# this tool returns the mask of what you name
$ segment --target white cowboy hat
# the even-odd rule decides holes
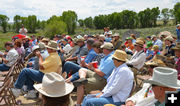
[[[33,52],[38,49],[40,48],[38,47],[40,46],[37,45],[33,46],[32,51]]]
[[[44,75],[43,79],[41,84],[36,84],[35,83],[34,88],[42,94],[49,97],[61,97],[66,95],[70,93],[71,93],[74,88],[75,87],[71,84],[65,82],[64,78],[60,75],[54,72],[50,72],[52,73],[48,73]]]
[[[157,67],[153,69],[154,71],[153,70],[153,75],[151,79],[143,81],[146,83],[149,83],[155,85],[164,86],[162,87],[167,87],[171,88],[180,89],[180,80],[177,79],[177,70],[171,68],[163,67]]]

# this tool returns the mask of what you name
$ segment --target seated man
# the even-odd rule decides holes
[[[3,64],[0,64],[0,71],[8,71],[10,68],[16,61],[19,55],[18,54],[18,53],[14,48],[13,44],[10,42],[6,42],[5,45],[5,47],[8,52],[5,58],[4,58],[2,54],[0,54],[0,57],[2,57]]]
[[[143,48],[144,42],[141,40],[136,40],[135,44],[134,45],[135,47],[134,48],[136,51],[135,52],[129,61],[127,62],[128,66],[132,67],[132,70],[134,73],[135,78],[137,74],[137,71],[141,69],[143,66],[146,60],[146,54],[144,52]]]
[[[156,67],[155,69],[154,67],[153,77],[150,79],[145,81],[146,83],[150,83],[152,86],[153,91],[155,96],[155,99],[159,100],[153,104],[156,106],[165,106],[165,91],[176,91],[176,89],[180,89],[180,80],[177,79],[177,70],[171,68],[163,67]]]
[[[151,106],[158,100],[155,100],[153,91],[151,85],[147,83],[144,83],[142,89],[139,91],[134,95],[126,100],[126,105],[124,106],[135,106],[133,105],[142,106]],[[161,66],[165,67],[165,64],[160,60],[156,60],[158,61],[149,61],[145,63],[145,65],[148,71],[150,76],[154,75],[153,74],[153,69],[156,67]]]
[[[113,104],[117,106],[119,106],[124,103],[130,94],[133,86],[133,81],[134,77],[133,73],[126,64],[127,55],[124,51],[118,50],[117,49],[113,55],[113,59],[112,57],[115,67],[116,67],[113,71],[109,78],[107,79],[107,83],[103,90],[99,93],[94,95],[94,98],[92,94],[87,96],[84,100],[83,102],[83,106],[103,106],[106,104]]]
[[[113,51],[113,47],[112,43],[106,42],[101,47],[103,50],[103,54],[104,52],[105,57],[101,59],[100,66],[98,68],[94,68],[91,64],[88,68],[92,70],[85,69],[80,69],[79,72],[80,75],[79,76],[81,79],[78,80],[73,83],[76,87],[77,85],[77,104],[80,105],[82,101],[84,96],[84,92],[88,93],[93,90],[102,90],[104,87],[106,83],[106,79],[109,77],[113,70],[115,66],[114,65],[112,58]],[[84,70],[83,71],[83,72],[80,71]],[[86,82],[88,83],[83,83]],[[86,78],[88,79],[85,79]]]
[[[34,90],[33,86],[34,82],[40,82],[41,84],[42,80],[42,79],[45,73],[55,72],[59,73],[58,72],[61,67],[61,60],[56,51],[57,49],[57,43],[54,41],[50,41],[48,45],[46,46],[47,48],[47,52],[48,50],[49,56],[44,60],[43,61],[43,57],[42,57],[40,52],[38,51],[35,53],[36,55],[39,59],[39,64],[40,72],[39,70],[27,69],[29,68],[24,68],[19,75],[17,80],[16,81],[14,85],[15,88],[12,89],[14,95],[17,97],[22,93],[21,90],[21,89],[25,83],[27,86],[27,90],[29,91],[27,95],[24,96],[27,98],[36,98],[36,92]]]
[[[81,66],[76,64],[72,62],[67,62],[65,63],[63,68],[63,72],[66,72],[67,74],[71,71],[74,73],[78,72],[78,70],[82,67],[86,67],[87,65],[85,64],[91,63],[89,62],[93,62],[92,61],[97,55],[98,54],[94,51],[92,46],[94,42],[94,40],[90,39],[88,39],[87,42],[87,47],[89,51],[89,52],[86,57],[85,60],[80,61],[82,60],[80,60],[80,56],[79,59],[80,62],[81,61],[81,64]]]
[[[84,56],[88,54],[88,50],[86,46],[83,38],[78,38],[77,40],[77,44],[79,47],[74,53],[71,57],[68,58],[64,61],[77,61],[79,55],[80,56]]]

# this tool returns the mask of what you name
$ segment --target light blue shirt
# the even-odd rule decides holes
[[[159,39],[157,39],[154,43],[153,45],[158,45],[159,46],[159,50],[163,50],[162,49],[163,42]]]
[[[129,97],[131,90],[133,86],[133,81],[134,77],[133,73],[128,67],[126,64],[127,63],[125,63],[121,65],[117,68],[115,68],[110,76],[107,80],[107,83],[103,90],[102,89],[103,95],[100,97],[110,97],[112,96],[114,102],[125,102],[128,97]]]
[[[88,63],[92,62],[93,59],[97,56],[96,52],[92,49],[91,49],[85,59],[85,61],[88,65]]]
[[[101,59],[100,66],[97,68],[100,70],[105,74],[104,77],[106,79],[110,76],[112,72],[115,67],[112,59],[112,54],[115,52],[111,52],[110,54]]]

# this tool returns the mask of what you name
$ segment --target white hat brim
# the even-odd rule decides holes
[[[162,87],[167,87],[171,88],[180,89],[180,80],[177,80],[177,84],[175,85],[168,85],[164,83],[156,81],[151,78],[152,79],[146,80],[144,80],[145,83],[149,83],[155,85],[164,86]]]
[[[42,82],[41,84],[37,84],[33,85],[36,90],[42,94],[49,97],[61,97],[66,95],[70,93],[71,93],[74,88],[75,87],[71,84],[67,83],[65,83],[65,91],[60,91],[62,90],[57,91],[56,90],[54,94],[50,94],[43,90],[42,87]]]

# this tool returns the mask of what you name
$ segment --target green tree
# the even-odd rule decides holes
[[[40,29],[44,29],[47,23],[46,21],[41,21],[40,24]]]
[[[167,25],[168,21],[169,23],[170,14],[170,10],[168,8],[164,8],[163,10],[162,8],[161,15],[162,13],[163,24],[166,25]]]
[[[93,18],[91,17],[89,17],[85,19],[84,22],[85,26],[89,28],[93,28]]]
[[[3,32],[6,33],[7,31],[8,24],[9,18],[5,15],[1,15],[0,13],[0,25],[3,29]]]
[[[157,26],[156,21],[157,23],[157,19],[160,13],[159,7],[155,7],[157,8],[152,8],[151,11],[151,17],[152,19],[150,20],[154,21],[152,23],[155,28]],[[151,25],[151,27],[152,27],[152,26]]]
[[[180,2],[179,2],[175,4],[174,7],[174,15],[176,20],[176,24],[179,23],[180,23]]]
[[[17,15],[15,16],[14,17],[14,23],[13,27],[14,27],[16,33],[18,33],[21,26],[21,16]]]
[[[47,20],[47,24],[48,24],[52,21],[56,21],[54,20],[58,21],[62,21],[62,16],[58,16],[54,15]]]
[[[94,25],[97,29],[103,29],[103,28],[108,26],[108,16],[106,15],[98,15],[100,16],[95,16],[93,22],[92,26],[90,23],[91,22],[91,18],[90,18],[86,20],[90,27],[91,29],[93,27],[93,23]]]
[[[82,27],[84,26],[84,21],[81,19],[79,19],[78,22],[81,28]]]
[[[44,35],[48,37],[52,38],[54,35],[59,34],[67,33],[67,26],[65,22],[61,21],[53,20],[55,21],[52,21],[48,24],[46,26],[44,30]]]
[[[29,15],[27,19],[28,19],[28,25],[27,23],[28,32],[33,33],[37,32],[36,31],[37,25],[37,19],[35,15]]]
[[[76,25],[77,21],[77,17],[78,18],[76,13],[74,11],[68,10],[69,11],[64,11],[62,15],[62,20],[66,23],[68,32],[68,34],[74,34],[75,32]]]

